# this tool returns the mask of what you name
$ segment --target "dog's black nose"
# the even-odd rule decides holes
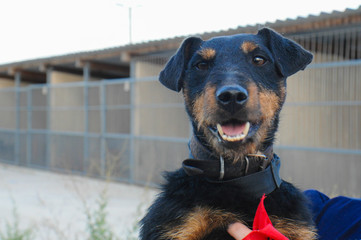
[[[248,97],[248,93],[246,89],[240,86],[236,85],[232,85],[230,86],[224,86],[217,90],[216,93],[216,98],[218,103],[227,110],[233,112],[237,109],[236,108],[241,106],[247,101]]]

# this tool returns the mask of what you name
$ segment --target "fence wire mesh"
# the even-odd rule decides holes
[[[0,161],[26,166],[73,172],[90,176],[144,184],[157,184],[162,181],[161,172],[178,168],[181,161],[188,156],[187,141],[192,131],[184,109],[181,95],[170,91],[159,84],[156,77],[148,77],[157,75],[169,57],[169,54],[149,57],[140,57],[133,60],[133,78],[125,79],[56,84],[33,85],[24,87],[0,89]],[[306,186],[313,186],[319,184],[322,189],[329,192],[335,188],[334,183],[306,176],[313,174],[308,168],[305,159],[319,158],[319,165],[314,171],[320,176],[320,169],[327,165],[336,166],[337,160],[332,160],[336,153],[337,159],[342,159],[344,168],[349,168],[336,188],[361,195],[360,188],[361,178],[359,173],[355,173],[353,167],[361,171],[361,27],[287,36],[298,42],[314,53],[314,62],[304,71],[289,78],[287,100],[282,113],[280,128],[276,147],[284,157],[294,159],[284,167],[291,178]],[[298,169],[308,169],[306,173],[299,173]]]

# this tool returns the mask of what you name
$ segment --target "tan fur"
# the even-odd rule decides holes
[[[215,95],[216,95],[216,87],[214,86],[208,86],[207,84],[205,92],[205,112],[207,116],[206,116],[207,118],[209,114],[211,116],[216,113],[217,107],[217,103]]]
[[[263,142],[267,136],[267,131],[272,124],[276,113],[280,108],[281,100],[275,93],[264,89],[260,89],[253,83],[249,83],[247,87],[248,95],[248,100],[245,106],[251,114],[256,114],[253,118],[262,120],[262,124],[256,133],[254,141],[242,147],[242,149],[230,150],[219,145],[218,140],[211,134],[206,131],[205,130],[208,141],[215,151],[221,154],[226,158],[234,159],[234,163],[244,158],[245,154],[255,153],[258,151],[259,143]],[[215,97],[216,87],[209,84],[207,84],[203,93],[192,103],[193,114],[198,124],[198,129],[208,126],[215,123],[208,122],[216,112],[218,108]]]
[[[193,113],[197,123],[198,123],[198,129],[202,126],[204,119],[204,99],[204,93],[201,94],[201,95],[197,97],[193,104]]]
[[[289,219],[280,218],[272,216],[270,219],[275,228],[284,235],[291,240],[313,240],[317,239],[317,234],[315,229],[309,226],[308,226],[304,223]]]
[[[280,99],[275,93],[265,90],[264,90],[259,93],[259,99],[261,108],[262,116],[262,120],[266,121],[272,119],[279,108],[280,106]]]
[[[195,100],[191,109],[193,109],[193,115],[198,125],[198,130],[202,128],[207,128],[211,124],[215,124],[209,122],[213,114],[216,114],[217,109],[218,109],[215,96],[216,88],[215,86],[211,86],[208,84],[205,88],[204,92],[199,96]],[[205,131],[206,135],[207,141],[215,150],[217,152],[221,153],[224,157],[237,160],[243,158],[243,151],[235,151],[227,149],[222,147],[218,144],[218,140],[211,134],[207,131]]]
[[[283,101],[284,101],[286,97],[287,91],[285,86],[281,86],[280,89],[281,90],[280,93],[280,100]]]
[[[221,228],[226,229],[228,225],[237,221],[241,221],[235,214],[216,209],[213,209],[209,207],[195,207],[190,213],[182,218],[176,226],[169,226],[165,233],[162,235],[162,239],[183,240],[200,240],[217,228]]]
[[[209,207],[200,207],[196,207],[188,214],[184,216],[174,225],[169,225],[162,235],[161,239],[184,240],[200,240],[202,239],[216,229],[221,228],[226,230],[229,224],[236,222],[240,222],[245,224],[237,215],[217,209],[213,209]],[[274,227],[284,235],[291,240],[313,240],[317,239],[317,235],[315,229],[306,225],[305,223],[296,221],[295,220],[282,218],[271,216],[270,219]]]
[[[259,105],[258,89],[255,83],[249,83],[249,86],[247,88],[248,95],[248,99],[246,103],[246,108],[251,110],[255,110],[258,109]]]
[[[214,58],[216,54],[216,51],[214,49],[210,48],[203,48],[199,50],[198,53],[204,60],[210,60]]]
[[[259,138],[259,141],[262,142],[266,139],[268,130],[271,126],[273,123],[274,117],[277,111],[279,111],[281,102],[280,98],[274,93],[266,90],[263,90],[259,92],[259,98],[261,109],[261,118],[263,122],[257,133]]]
[[[255,43],[250,41],[246,41],[242,43],[241,47],[240,47],[243,52],[247,54],[247,53],[251,52],[257,48],[259,46]]]
[[[194,111],[193,111],[195,118],[198,123],[198,128],[201,128],[202,125],[206,125],[207,116],[213,114],[216,109],[216,102],[215,95],[216,87],[207,85],[204,92],[194,101],[193,106]]]

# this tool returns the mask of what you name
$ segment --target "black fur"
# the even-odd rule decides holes
[[[194,134],[205,147],[216,155],[221,155],[227,151],[235,155],[239,153],[248,154],[246,146],[253,145],[260,151],[272,146],[279,121],[279,113],[284,101],[282,89],[286,87],[286,78],[300,70],[304,69],[312,60],[312,55],[296,43],[285,38],[270,29],[265,28],[260,30],[257,35],[245,34],[215,38],[205,42],[199,38],[189,38],[185,40],[177,52],[170,60],[160,75],[160,82],[170,89],[177,91],[183,89],[186,109],[194,129]],[[140,238],[144,240],[152,240],[161,239],[162,234],[181,223],[182,216],[186,216],[195,206],[210,206],[214,208],[237,214],[240,218],[251,226],[259,200],[243,193],[242,189],[226,184],[214,184],[199,176],[188,176],[183,169],[166,174],[166,183],[163,187],[162,191],[141,222]],[[199,113],[194,111],[194,103],[211,85],[219,90],[222,86],[235,85],[247,88],[250,83],[255,84],[259,92],[265,91],[274,93],[279,99],[278,107],[270,120],[268,125],[260,120],[263,113],[262,107],[254,107],[254,111],[244,107],[240,107],[231,112],[223,109],[217,104],[212,107],[212,115],[208,116],[208,125],[200,127],[196,117]],[[287,182],[283,182],[280,188],[268,195],[265,201],[265,206],[269,214],[283,218],[293,219],[311,226],[312,220],[307,206],[307,202],[302,193],[291,184]],[[209,141],[215,138],[209,130],[217,123],[221,123],[226,121],[252,121],[252,127],[248,137],[239,143],[227,143],[215,140],[213,144]],[[202,239],[232,239],[227,233],[225,228],[218,228]],[[206,48],[215,49],[215,56],[206,60],[200,56],[199,51]],[[258,47],[249,52],[242,51],[241,46],[244,41],[255,43]],[[256,133],[263,125],[267,127],[266,136],[261,142],[257,142]],[[255,58],[259,56],[267,60],[262,66],[255,65]],[[232,164],[233,159],[227,158],[225,164]]]
[[[190,177],[186,175],[182,168],[180,170],[167,174],[166,179],[168,183],[164,186],[159,196],[150,208],[147,215],[143,218],[142,222],[141,239],[153,240],[159,239],[164,230],[164,227],[173,222],[177,223],[181,217],[187,214],[195,205],[208,206],[213,206],[219,209],[223,209],[233,213],[238,213],[247,224],[251,226],[259,200],[243,194],[242,189],[227,185],[216,185],[211,183],[200,177]],[[312,224],[312,220],[303,194],[289,183],[284,182],[279,189],[270,194],[265,200],[265,207],[270,215],[280,216]],[[224,230],[216,233],[217,237],[208,239],[231,239]]]

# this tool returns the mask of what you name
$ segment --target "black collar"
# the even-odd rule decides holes
[[[190,176],[202,176],[206,178],[208,182],[216,184],[227,184],[234,185],[242,189],[243,192],[248,195],[259,199],[264,194],[268,194],[280,187],[282,180],[279,175],[280,163],[279,157],[272,153],[266,155],[269,157],[261,157],[261,155],[249,155],[245,157],[245,161],[239,161],[234,164],[227,161],[225,162],[222,158],[215,155],[201,144],[197,138],[193,137],[189,143],[190,158],[183,161],[182,165],[185,172]],[[230,172],[233,172],[238,171],[238,176],[234,175],[226,175]],[[198,159],[194,159],[195,155]],[[252,171],[248,171],[250,167]]]

